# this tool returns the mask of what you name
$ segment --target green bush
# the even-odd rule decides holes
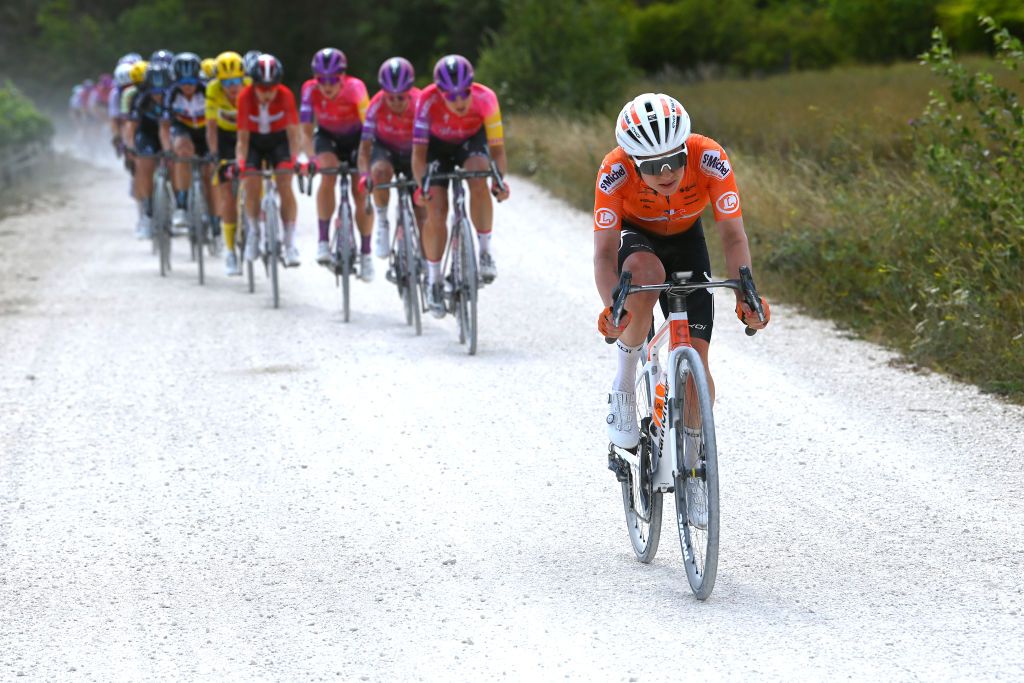
[[[490,45],[482,51],[478,65],[479,79],[492,85],[502,98],[503,105],[511,109],[544,108],[552,106],[580,109],[602,108],[621,99],[622,86],[630,72],[622,29],[623,19],[618,3],[613,0],[570,0],[554,3],[544,0],[509,0],[505,6],[505,23],[502,31],[493,37]]]
[[[48,141],[53,133],[53,127],[49,119],[39,113],[31,102],[22,95],[11,83],[7,82],[4,86],[0,87],[0,150],[6,149],[27,143]]]
[[[936,25],[936,10],[937,0],[829,0],[829,18],[839,29],[844,51],[857,60],[873,62],[889,62],[899,59],[912,59],[928,48],[931,29]]]
[[[1024,4],[1019,0],[946,0],[938,4],[937,13],[940,25],[948,39],[961,51],[986,51],[991,49],[992,44],[984,29],[977,20],[977,16],[988,16],[1011,32],[1020,35],[1024,30]]]

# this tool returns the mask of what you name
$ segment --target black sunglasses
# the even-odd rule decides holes
[[[674,171],[686,165],[687,157],[686,148],[678,152],[667,156],[659,157],[654,159],[640,160],[634,157],[634,162],[638,167],[641,173],[649,175],[659,175],[665,171],[666,167],[670,171]]]

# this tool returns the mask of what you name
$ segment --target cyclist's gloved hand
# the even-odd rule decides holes
[[[630,311],[623,311],[620,321],[619,326],[615,328],[612,317],[612,308],[609,306],[604,309],[599,316],[597,323],[598,329],[602,335],[607,338],[616,339],[623,333],[629,324],[632,317]]]
[[[229,179],[240,177],[245,171],[245,160],[237,160],[228,164],[226,168],[226,174]]]
[[[502,182],[504,189],[500,189],[496,181],[492,181],[491,192],[498,202],[502,202],[509,198],[510,194],[510,188],[507,180],[502,178]]]
[[[417,188],[413,194],[413,201],[416,206],[425,207],[430,199],[429,193],[424,193],[421,188]]]
[[[359,175],[359,179],[357,185],[357,192],[361,194],[366,194],[368,187],[368,174],[364,173]]]
[[[764,314],[764,323],[760,321],[755,311],[749,307],[745,301],[737,301],[736,308],[736,312],[738,319],[752,329],[764,329],[770,320],[770,310],[768,302],[762,297],[760,299]]]

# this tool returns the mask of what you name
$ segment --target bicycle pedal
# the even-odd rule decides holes
[[[612,453],[608,453],[608,469],[614,473],[618,482],[628,482],[628,466],[620,459]]]

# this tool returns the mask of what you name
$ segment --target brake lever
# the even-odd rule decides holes
[[[741,287],[746,304],[757,314],[759,321],[763,323],[765,319],[760,297],[757,292],[749,267],[745,266],[741,266],[739,271]],[[756,334],[757,330],[747,326],[744,332],[749,336]]]
[[[625,271],[621,273],[619,283],[613,291],[612,320],[614,327],[618,327],[624,314],[627,312],[625,308],[625,301],[629,294],[629,290],[631,286],[632,276],[631,271]],[[615,343],[616,338],[605,337],[606,343],[611,344]]]

